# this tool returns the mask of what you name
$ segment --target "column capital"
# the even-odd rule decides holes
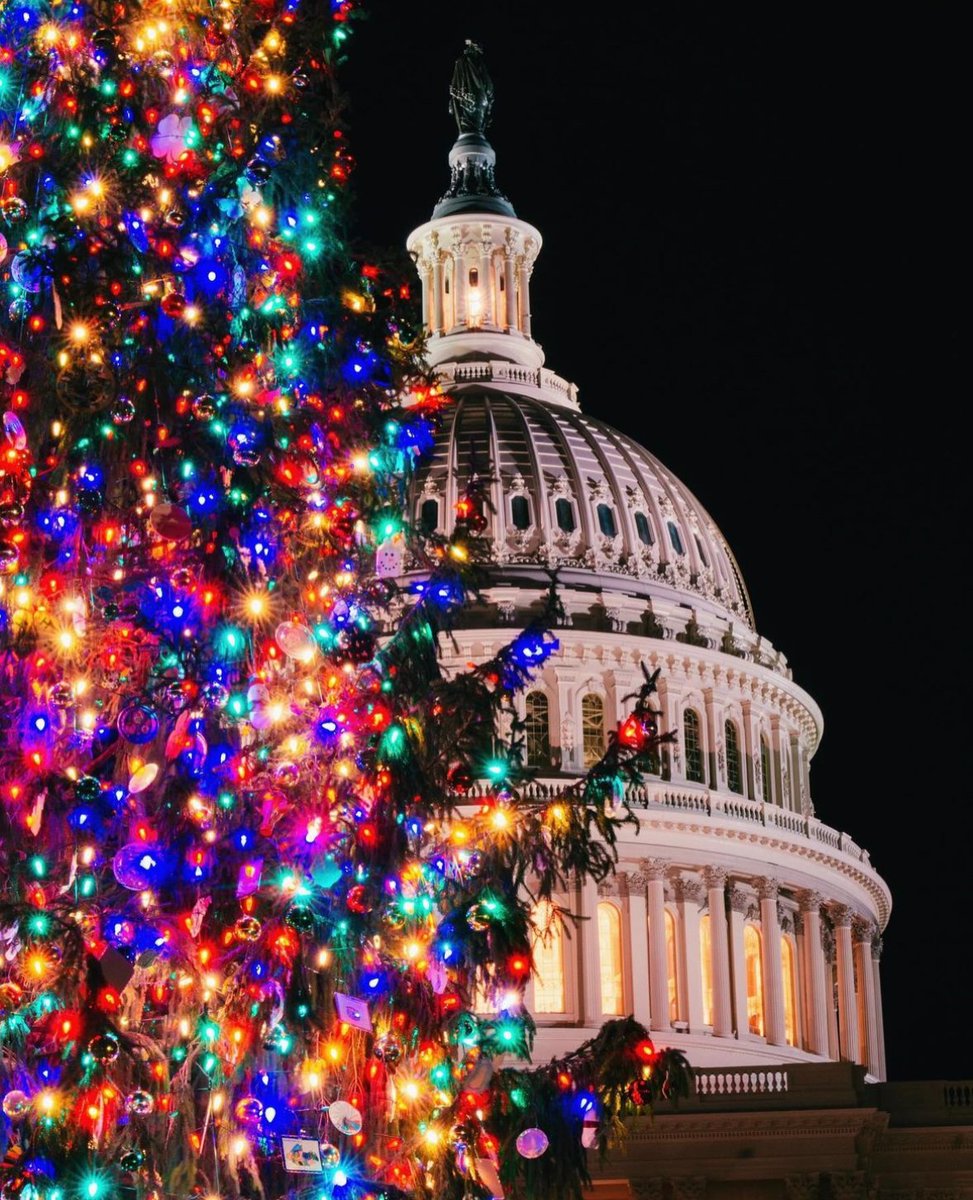
[[[704,868],[702,872],[702,877],[708,889],[725,888],[728,873],[727,869],[721,866],[713,865],[709,865]]]
[[[645,875],[641,870],[625,872],[627,882],[627,886],[629,895],[640,895],[644,896],[647,880]]]
[[[877,932],[875,925],[868,919],[857,914],[852,920],[851,925],[852,929],[853,941],[860,943],[866,943],[870,944]]]
[[[876,931],[871,943],[871,956],[874,961],[880,961],[883,949],[883,940],[881,934]]]
[[[827,910],[833,924],[837,927],[850,927],[855,914],[853,910],[849,905],[833,902],[827,906]]]
[[[777,900],[781,884],[780,881],[772,877],[756,877],[753,882],[758,895],[761,900]]]
[[[731,884],[729,888],[728,897],[729,903],[731,910],[741,914],[746,915],[750,908],[752,901],[751,895],[740,886],[736,884]]]
[[[671,860],[666,858],[639,859],[639,866],[641,871],[645,876],[648,881],[656,881],[660,880],[665,881],[667,878],[668,870],[671,865]]]
[[[798,901],[802,913],[814,913],[820,915],[820,911],[825,901],[824,896],[819,892],[809,889],[803,889],[795,892],[795,897]]]
[[[672,882],[674,892],[677,902],[687,902],[700,904],[704,898],[705,890],[703,882],[699,877],[678,875],[673,878]]]

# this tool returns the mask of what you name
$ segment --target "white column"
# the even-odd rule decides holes
[[[432,312],[427,320],[434,334],[443,334],[444,320],[444,306],[443,299],[444,279],[443,262],[438,246],[438,238],[433,248]]]
[[[459,230],[454,230],[451,245],[453,272],[453,292],[454,324],[459,327],[466,326],[466,299],[468,284],[468,268],[465,256],[465,250]]]
[[[648,917],[649,979],[651,1023],[652,1030],[668,1030],[670,1026],[665,923],[665,881],[669,860],[663,859],[642,860],[640,865],[647,881]]]
[[[508,331],[517,329],[517,298],[516,294],[514,252],[509,240],[505,246],[503,266],[504,274],[505,318]]]
[[[781,933],[777,905],[779,881],[769,878],[755,880],[760,901],[762,944],[762,972],[764,1011],[764,1031],[767,1044],[781,1046],[786,1045],[786,1025],[785,1021],[781,951]]]
[[[628,915],[629,975],[632,1000],[632,1013],[635,1019],[647,1028],[651,1027],[648,938],[648,923],[646,899],[646,878],[641,872],[630,872],[628,876]]]
[[[750,901],[748,894],[737,885],[731,885],[729,891],[729,931],[731,978],[731,989],[735,1032],[738,1039],[749,1036],[749,1023],[747,1003],[746,960],[744,938],[744,924]]]
[[[858,995],[858,1015],[860,1027],[860,1059],[874,1078],[880,1078],[880,1062],[879,1035],[872,963],[872,939],[875,932],[871,922],[857,918],[852,925],[853,949],[856,976],[859,982]]]
[[[861,1059],[859,1041],[859,1027],[854,974],[854,962],[851,933],[852,911],[848,906],[834,904],[830,910],[835,932],[837,959],[839,1045],[840,1056],[843,1060],[859,1063]]]
[[[705,889],[702,881],[696,877],[679,876],[673,882],[683,937],[678,958],[681,964],[685,991],[685,1003],[684,1012],[691,1033],[701,1033],[704,1025],[703,1012],[700,933],[700,907]]]
[[[493,287],[491,271],[491,256],[492,244],[486,235],[480,244],[480,254],[478,274],[478,284],[480,295],[481,325],[487,326],[494,324]]]
[[[882,940],[880,935],[875,935],[872,941],[872,971],[878,1035],[879,1067],[878,1078],[884,1081],[887,1077],[886,1057],[885,1052],[884,1029],[880,972],[880,960],[882,949]]]
[[[791,767],[792,795],[792,809],[797,812],[803,812],[804,804],[803,796],[801,755],[799,739],[797,733],[792,733],[790,739]]]
[[[707,891],[710,922],[711,972],[713,991],[713,1034],[717,1037],[732,1037],[733,1030],[729,937],[725,898],[726,872],[722,867],[711,866],[704,869],[703,876]]]
[[[822,936],[821,905],[824,897],[810,890],[799,894],[800,911],[804,922],[804,970],[807,981],[806,993],[808,998],[807,1043],[811,1052],[825,1057],[829,1057],[828,1030],[828,1013],[829,1001],[827,985],[828,970]]]
[[[583,919],[577,924],[580,952],[579,974],[581,995],[579,1008],[584,1026],[597,1028],[602,1024],[597,906],[598,902],[598,884],[593,880],[586,877],[581,889],[581,915]]]
[[[518,276],[520,298],[521,330],[528,339],[531,335],[531,320],[529,296],[529,285],[530,269],[525,255],[521,260],[519,265]]]

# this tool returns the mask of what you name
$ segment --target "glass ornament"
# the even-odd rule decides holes
[[[12,258],[9,268],[11,276],[15,283],[25,291],[29,293],[37,293],[41,290],[43,275],[42,267],[32,251],[20,251]]]
[[[10,528],[19,525],[24,516],[25,510],[23,505],[15,501],[10,501],[0,504],[0,526]]]
[[[371,911],[373,905],[368,893],[368,889],[364,885],[358,884],[351,887],[348,891],[346,898],[346,904],[349,910],[359,914],[363,914]]]
[[[18,323],[24,320],[30,316],[32,311],[32,307],[29,300],[26,296],[20,296],[13,299],[8,306],[7,312],[9,320],[14,323]]]
[[[376,1039],[373,1051],[374,1056],[388,1066],[393,1067],[402,1059],[403,1047],[401,1039],[390,1031],[381,1035]]]
[[[102,793],[101,782],[94,776],[83,776],[75,782],[73,790],[75,798],[83,804],[92,804],[98,801]]]
[[[53,707],[62,710],[69,708],[74,704],[75,699],[72,686],[66,682],[62,681],[52,686],[49,693],[49,700]]]
[[[5,1094],[2,1101],[2,1110],[5,1116],[12,1121],[18,1121],[24,1118],[31,1108],[31,1101],[27,1094],[19,1089],[13,1089]]]
[[[320,1156],[322,1164],[326,1169],[332,1169],[339,1164],[341,1156],[340,1150],[333,1144],[329,1142],[320,1142]]]
[[[111,410],[111,419],[114,425],[125,425],[130,423],[134,418],[136,414],[136,407],[134,403],[126,397],[120,397],[115,402]]]
[[[23,995],[23,988],[13,980],[8,980],[0,983],[0,1017],[4,1016],[20,1005]]]
[[[314,928],[315,920],[313,910],[306,904],[291,903],[284,915],[285,923],[298,932],[307,932]]]
[[[331,1122],[342,1134],[353,1135],[360,1132],[363,1123],[360,1111],[347,1101],[337,1100],[328,1107],[328,1115]]]
[[[152,529],[158,536],[170,541],[181,541],[186,539],[192,534],[192,522],[187,512],[179,506],[171,503],[163,503],[155,506],[150,513],[149,522]]]
[[[153,740],[158,732],[160,723],[158,715],[152,707],[146,704],[132,703],[124,707],[119,714],[116,725],[119,733],[125,740],[135,745],[143,745]]]
[[[211,707],[222,709],[227,705],[230,697],[230,692],[225,686],[215,681],[207,682],[201,689],[200,694],[204,702]]]
[[[244,942],[254,942],[259,939],[262,931],[262,924],[255,916],[247,915],[238,919],[234,926],[234,934],[237,939]]]
[[[141,1150],[135,1149],[130,1149],[123,1153],[119,1159],[119,1166],[123,1172],[135,1172],[142,1166],[145,1160],[144,1154]]]
[[[16,449],[22,450],[27,448],[27,437],[25,429],[19,418],[15,413],[8,411],[3,414],[3,427],[5,439]]]
[[[120,1054],[120,1041],[114,1034],[106,1032],[93,1037],[88,1044],[88,1050],[97,1063],[103,1066],[114,1062]]]
[[[521,1132],[516,1139],[516,1149],[521,1156],[527,1159],[535,1159],[544,1154],[549,1145],[549,1140],[544,1131],[536,1127],[531,1127]]]
[[[29,212],[27,203],[20,196],[9,196],[0,203],[0,214],[7,225],[13,227],[21,224],[27,219]]]
[[[128,1094],[125,1100],[125,1111],[133,1116],[148,1116],[155,1110],[155,1099],[150,1093],[140,1088]]]
[[[192,400],[191,407],[193,415],[196,419],[203,421],[209,421],[216,417],[218,410],[217,398],[207,393],[204,393],[197,396]]]
[[[168,857],[160,847],[139,842],[125,844],[114,856],[112,862],[112,870],[116,880],[123,887],[131,891],[141,891],[153,888],[165,880],[169,873],[170,867]]]
[[[264,1106],[259,1099],[248,1095],[239,1099],[234,1106],[234,1114],[236,1119],[242,1123],[252,1125],[257,1124],[263,1116]]]
[[[288,621],[280,624],[275,631],[275,639],[278,645],[287,657],[304,662],[308,662],[316,655],[317,647],[312,631],[305,625],[296,621]]]
[[[477,901],[469,907],[466,916],[466,920],[469,927],[476,932],[484,932],[489,926],[490,922],[488,913],[484,906]]]

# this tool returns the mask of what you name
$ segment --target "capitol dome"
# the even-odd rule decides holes
[[[619,837],[617,873],[600,885],[581,881],[535,918],[548,934],[535,944],[535,973],[524,1000],[538,1023],[537,1059],[570,1051],[610,1017],[633,1013],[661,1043],[683,1049],[696,1069],[739,1071],[795,1062],[847,1060],[862,1065],[875,1080],[885,1078],[879,957],[892,897],[862,846],[816,818],[809,771],[823,731],[822,713],[796,681],[783,655],[758,633],[742,575],[720,529],[691,491],[635,440],[581,411],[577,388],[546,367],[543,349],[533,337],[529,282],[542,242],[538,229],[519,218],[494,181],[495,158],[480,112],[476,128],[463,127],[449,157],[450,188],[408,242],[420,279],[430,362],[450,397],[434,449],[414,482],[411,501],[418,527],[430,535],[451,533],[457,505],[474,476],[487,499],[488,585],[441,653],[447,671],[489,658],[542,609],[554,578],[563,612],[557,632],[559,648],[518,703],[533,780],[526,791],[541,802],[556,797],[600,757],[648,671],[659,671],[660,726],[676,735],[648,775],[627,794],[640,825]],[[575,932],[567,913],[582,917]]]

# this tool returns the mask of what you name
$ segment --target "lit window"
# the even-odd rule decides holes
[[[478,287],[478,269],[474,267],[469,269],[469,283],[471,287]]]
[[[677,981],[676,948],[676,934],[675,919],[671,911],[665,909],[665,925],[669,1013],[670,1021],[675,1021],[679,1019],[679,1002]]]
[[[676,553],[683,556],[685,552],[681,536],[677,527],[673,521],[668,521],[667,526],[671,544]]]
[[[558,498],[555,503],[555,513],[558,527],[562,531],[568,533],[574,532],[576,525],[572,502],[564,498]]]
[[[712,968],[711,927],[709,914],[703,914],[700,919],[700,954],[703,1008],[703,1023],[712,1026],[714,1021],[713,981]]]
[[[637,511],[634,515],[634,520],[636,531],[640,541],[647,546],[651,546],[654,542],[651,526],[645,513]]]
[[[531,691],[525,698],[525,738],[526,760],[529,767],[541,768],[550,767],[551,759],[548,698],[543,692]]]
[[[604,707],[602,698],[596,694],[588,693],[581,700],[583,766],[587,769],[599,761],[605,753],[605,738]]]
[[[614,537],[617,531],[614,513],[610,506],[606,504],[599,504],[596,509],[599,526],[601,533],[608,537]]]
[[[439,521],[439,505],[437,499],[428,499],[423,502],[420,511],[420,528],[422,533],[426,535],[431,535],[437,530]]]
[[[749,1032],[762,1037],[764,1031],[764,1022],[762,984],[761,938],[754,925],[748,924],[744,928],[744,946],[747,994],[747,1011]]]
[[[725,738],[727,785],[730,791],[739,794],[743,794],[742,768],[738,733],[735,725],[729,721],[725,721]]]
[[[600,975],[601,1009],[602,1015],[622,1016],[624,1001],[623,992],[622,969],[621,921],[618,909],[610,902],[600,902],[597,907]]]
[[[773,802],[773,780],[771,768],[771,758],[769,745],[766,738],[761,737],[760,750],[761,771],[763,783],[763,791],[764,801]]]
[[[689,781],[700,783],[704,783],[703,758],[700,731],[700,717],[693,709],[686,709],[684,714],[683,723],[684,747],[686,763],[686,776]]]
[[[530,525],[530,513],[528,499],[524,496],[519,495],[513,497],[511,501],[511,517],[514,527],[520,530],[526,530]]]
[[[796,979],[794,949],[790,938],[786,935],[781,936],[781,954],[784,1000],[785,1042],[790,1045],[796,1045],[797,1026]]]
[[[535,906],[532,917],[534,928],[532,955],[535,974],[534,987],[534,1012],[540,1014],[565,1012],[566,1008],[563,932],[560,918],[551,901],[541,901]]]

